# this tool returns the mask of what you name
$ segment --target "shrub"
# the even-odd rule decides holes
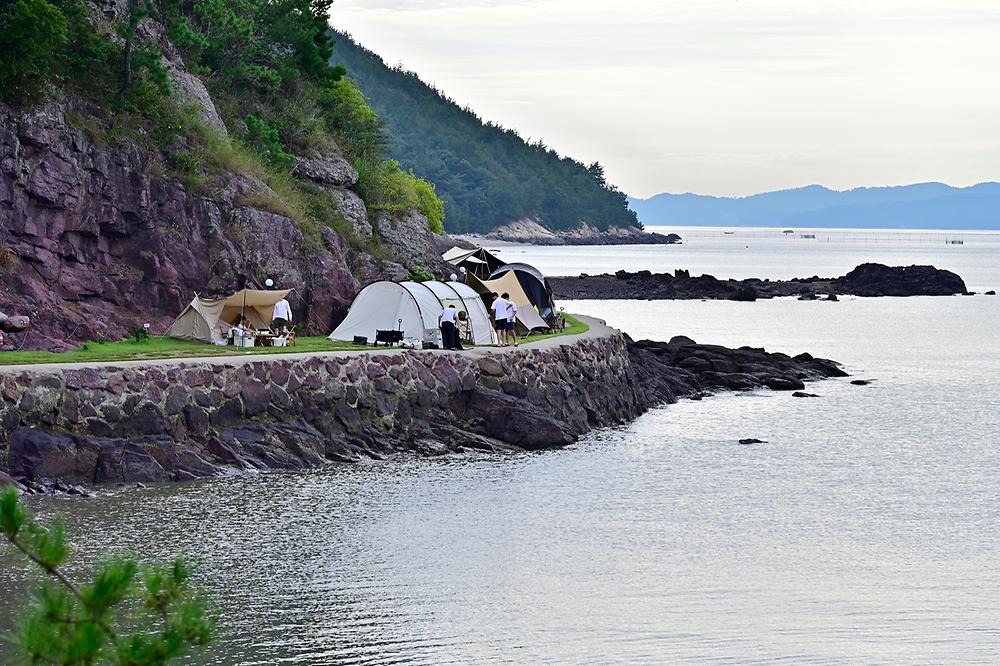
[[[434,280],[434,276],[428,272],[421,266],[413,266],[409,268],[406,278],[408,280],[419,282]]]
[[[129,329],[129,334],[136,343],[146,343],[149,339],[149,332],[144,326],[137,326]]]
[[[261,155],[269,164],[279,167],[286,167],[290,165],[293,158],[284,149],[278,131],[264,119],[249,113],[245,118],[247,130],[247,141],[259,151]]]
[[[442,233],[444,229],[444,202],[438,197],[433,184],[410,173],[409,175],[414,179],[413,185],[416,197],[416,208],[427,218],[430,230],[436,233]]]

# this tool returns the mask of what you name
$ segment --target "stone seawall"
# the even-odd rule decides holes
[[[180,480],[217,475],[227,469],[293,469],[407,452],[430,455],[467,450],[537,449],[568,444],[592,428],[631,421],[648,407],[648,399],[638,388],[625,339],[620,333],[594,322],[597,329],[581,337],[503,351],[482,349],[458,353],[402,350],[220,359],[194,362],[160,361],[122,363],[114,367],[51,367],[0,370],[0,469],[22,479],[56,478],[75,483]]]

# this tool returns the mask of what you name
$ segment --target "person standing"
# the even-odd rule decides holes
[[[507,302],[505,298],[493,292],[493,301],[491,305],[494,321],[494,328],[497,334],[498,342],[498,346],[502,347],[506,346],[507,338]]]
[[[438,319],[438,322],[442,337],[442,345],[444,349],[453,350],[457,350],[459,345],[457,326],[457,310],[455,305],[449,305],[443,309]]]
[[[275,332],[281,333],[290,330],[292,323],[292,314],[289,302],[284,297],[275,303],[272,318],[272,327]]]
[[[516,329],[516,321],[517,307],[515,303],[509,300],[509,298],[505,293],[504,298],[508,298],[507,317],[507,331],[508,341],[512,342],[513,346],[518,346],[518,343]]]

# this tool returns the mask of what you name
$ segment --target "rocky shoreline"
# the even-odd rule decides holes
[[[551,230],[533,219],[527,218],[509,222],[483,235],[470,235],[461,237],[474,245],[481,245],[490,241],[497,242],[550,246],[557,245],[633,245],[676,244],[681,242],[681,237],[675,233],[667,234],[653,233],[644,231],[638,227],[610,227],[603,231],[583,221],[577,228],[562,230]]]
[[[473,451],[498,452],[546,449],[569,445],[594,428],[629,422],[654,406],[725,390],[800,390],[810,381],[847,375],[835,362],[802,354],[794,357],[752,348],[729,349],[676,337],[669,342],[635,341],[593,319],[591,331],[573,339],[545,341],[533,347],[455,353],[401,350],[207,360],[200,362],[132,362],[113,367],[19,369],[0,373],[0,469],[29,493],[65,484],[80,495],[82,486],[105,483],[183,481],[241,471],[301,468],[402,455],[432,456]]]
[[[838,295],[851,295],[864,297],[969,294],[963,279],[953,272],[929,266],[892,267],[875,263],[865,263],[839,278],[823,278],[816,276],[782,281],[753,278],[741,280],[720,279],[710,275],[692,276],[684,269],[672,273],[631,272],[619,271],[614,274],[590,275],[582,274],[576,277],[548,277],[555,297],[563,299],[641,299],[645,300],[710,299],[749,301],[779,297],[796,296],[803,300],[813,300],[822,296],[834,301]]]

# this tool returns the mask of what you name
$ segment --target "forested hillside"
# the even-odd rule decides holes
[[[602,166],[596,163],[589,166],[560,155],[540,142],[528,144],[514,131],[483,120],[468,108],[462,108],[440,91],[426,84],[413,72],[387,66],[379,56],[357,44],[349,35],[337,33],[332,62],[344,67],[378,116],[384,119],[390,155],[405,168],[434,183],[445,204],[445,226],[449,232],[486,232],[506,222],[532,216],[550,229],[570,229],[584,222],[598,228],[638,226],[636,216],[627,208],[626,195],[605,180]]]

